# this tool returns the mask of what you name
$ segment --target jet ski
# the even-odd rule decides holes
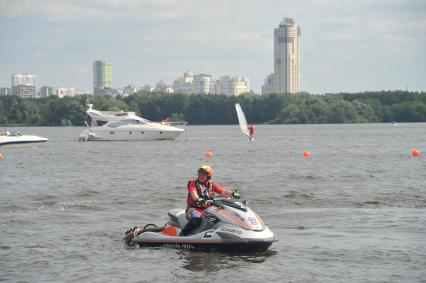
[[[267,250],[275,240],[273,232],[267,227],[259,216],[247,206],[247,201],[240,202],[236,200],[228,198],[208,200],[209,207],[205,210],[205,214],[200,225],[185,236],[179,236],[180,232],[186,225],[187,221],[184,209],[172,209],[168,212],[169,220],[164,226],[159,227],[154,224],[148,224],[143,227],[135,227],[127,231],[124,240],[129,245],[138,245],[144,247],[154,247],[158,246],[196,250],[213,251],[263,252]]]

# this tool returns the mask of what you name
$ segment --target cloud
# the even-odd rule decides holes
[[[78,22],[82,21],[93,22],[101,21],[105,22],[109,21],[134,20],[139,18],[151,20],[172,18],[176,16],[176,11],[170,8],[178,3],[178,1],[158,1],[115,0],[97,1],[99,0],[85,1],[78,0],[72,1],[44,0],[40,1],[24,0],[20,1],[8,0],[3,0],[0,4],[0,16],[13,19],[30,15],[49,21],[69,21]]]

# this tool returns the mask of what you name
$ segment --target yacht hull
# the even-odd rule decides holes
[[[157,129],[118,129],[99,127],[85,129],[81,134],[79,138],[80,141],[138,141],[161,140],[172,140],[176,139],[179,135],[183,133],[182,129],[171,130]]]

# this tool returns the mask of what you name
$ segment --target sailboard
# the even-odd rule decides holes
[[[247,124],[247,121],[243,111],[242,110],[241,106],[237,103],[236,102],[235,106],[237,114],[240,127],[243,133],[248,137],[250,136],[249,131]]]

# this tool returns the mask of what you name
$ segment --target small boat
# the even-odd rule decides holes
[[[240,202],[233,199],[223,199],[209,200],[210,205],[207,209],[200,225],[192,231],[187,236],[180,236],[181,231],[187,222],[184,209],[173,209],[168,212],[170,220],[163,226],[158,227],[154,224],[148,224],[142,227],[135,227],[127,231],[124,239],[127,244],[132,245],[138,245],[144,247],[158,246],[196,250],[213,251],[259,252],[266,251],[276,240],[272,231],[266,226],[261,218],[252,210],[247,205],[246,201]]]
[[[91,125],[81,133],[79,137],[79,141],[131,141],[154,140],[172,140],[176,138],[185,131],[184,129],[163,123],[153,122],[137,116],[135,112],[121,111],[99,111],[94,109],[92,104],[87,103],[88,108],[87,113],[91,118]]]
[[[40,144],[48,141],[48,139],[46,138],[33,135],[24,135],[19,132],[14,132],[4,131],[0,136],[0,146],[5,147],[34,147]]]

